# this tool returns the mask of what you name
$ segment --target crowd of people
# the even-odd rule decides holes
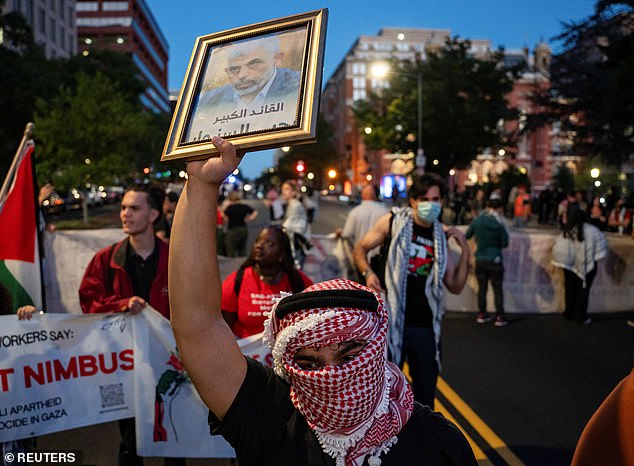
[[[588,217],[590,223],[602,231],[627,235],[633,234],[634,210],[634,195],[625,196],[619,186],[611,186],[607,192],[598,192],[590,193],[582,189],[573,189],[566,191],[560,188],[554,189],[549,185],[538,193],[531,193],[525,184],[517,184],[504,192],[499,188],[489,188],[487,192],[483,187],[457,187],[449,196],[452,224],[470,224],[486,207],[487,200],[495,194],[501,201],[503,214],[516,229],[528,226],[547,226],[564,228],[569,204],[576,204]]]
[[[489,281],[494,291],[497,328],[507,325],[502,289],[504,273],[503,250],[511,238],[501,192],[478,190],[471,201],[460,204],[453,221],[470,223],[465,232],[442,221],[447,189],[443,179],[431,174],[416,177],[408,190],[408,206],[385,208],[371,184],[361,189],[361,204],[350,211],[338,236],[351,245],[353,280],[342,278],[314,284],[301,270],[310,238],[310,225],[318,206],[311,192],[302,199],[297,184],[289,180],[267,194],[271,223],[260,231],[247,255],[248,222],[255,219],[258,213],[233,190],[221,204],[220,185],[241,159],[229,142],[213,137],[221,157],[188,163],[189,178],[181,194],[148,185],[135,185],[126,190],[121,201],[120,220],[126,238],[97,252],[87,267],[78,292],[83,313],[141,312],[149,305],[171,320],[182,360],[210,414],[210,432],[223,435],[235,449],[240,464],[327,464],[332,457],[338,465],[419,464],[477,464],[464,435],[448,420],[433,411],[436,385],[441,365],[441,336],[443,319],[443,292],[460,293],[466,283],[472,251],[467,239],[475,239],[475,272],[479,286],[477,323],[491,322],[485,299]],[[607,255],[602,225],[627,232],[632,219],[625,204],[616,198],[613,216],[598,202],[573,193],[561,201],[558,220],[563,231],[553,254],[553,265],[565,269],[565,318],[588,324],[588,298],[598,262]],[[236,340],[261,333],[272,351],[273,367],[269,369],[242,355]],[[120,420],[119,465],[142,465],[144,460],[136,455],[134,419]],[[514,227],[524,228],[532,217],[532,202],[526,187],[519,186],[511,203]],[[218,254],[247,259],[221,282]],[[18,309],[18,317],[28,319],[36,308]],[[165,464],[184,464],[183,458],[165,458]],[[451,241],[460,253],[455,257],[447,251]],[[401,371],[407,362],[411,383]]]

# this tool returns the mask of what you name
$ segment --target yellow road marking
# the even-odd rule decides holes
[[[443,416],[449,420],[457,426],[465,436],[473,451],[476,459],[480,466],[492,466],[493,464],[488,458],[484,452],[458,422],[437,398],[435,401],[435,409],[444,415]]]
[[[443,395],[473,427],[479,434],[506,462],[509,466],[524,466],[524,464],[493,431],[470,407],[440,376],[436,386]]]

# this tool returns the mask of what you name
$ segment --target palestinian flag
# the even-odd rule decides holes
[[[12,308],[15,310],[21,306],[30,304],[39,309],[43,308],[43,296],[39,242],[37,227],[37,213],[33,164],[33,153],[34,145],[27,146],[17,164],[13,179],[10,183],[6,200],[0,206],[0,230],[2,237],[0,244],[0,283],[8,290],[12,300]],[[14,174],[8,173],[8,178]]]

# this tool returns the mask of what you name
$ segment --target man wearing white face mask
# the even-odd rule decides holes
[[[442,209],[442,201],[446,188],[441,178],[433,174],[426,174],[415,179],[409,190],[409,207],[392,209],[390,213],[380,218],[372,229],[355,245],[354,256],[356,265],[365,277],[367,286],[381,292],[387,292],[387,302],[391,315],[388,345],[391,360],[402,367],[407,360],[411,377],[415,400],[433,408],[435,388],[440,366],[440,345],[443,311],[442,307],[443,283],[451,293],[459,294],[463,289],[468,273],[469,248],[464,235],[460,230],[443,225],[438,219]],[[370,267],[367,260],[367,252],[382,244],[386,239],[390,241],[385,270],[385,283],[381,283],[378,276]],[[458,260],[448,254],[447,243],[453,237],[462,251]]]

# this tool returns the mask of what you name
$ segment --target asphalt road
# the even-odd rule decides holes
[[[634,317],[634,303],[631,312],[610,315],[594,314],[592,325],[582,326],[566,321],[557,315],[510,315],[508,327],[497,328],[490,324],[479,325],[475,321],[475,313],[450,313],[445,317],[442,340],[443,368],[436,410],[442,408],[447,416],[452,416],[473,441],[480,464],[552,466],[568,465],[581,431],[592,414],[615,385],[632,370],[634,363],[634,328],[626,326],[626,320]],[[85,465],[116,466],[118,433],[115,422],[43,436],[39,440],[39,448],[60,450],[67,449],[82,450]],[[326,234],[342,226],[350,206],[323,201],[312,229],[315,234]],[[259,217],[249,226],[251,242],[262,227],[268,223],[268,213],[262,202],[253,200],[248,202],[259,210]],[[190,459],[186,464],[201,466],[229,466],[228,460]],[[152,457],[145,464],[156,466],[163,464],[161,460]]]
[[[498,328],[490,324],[479,325],[475,321],[475,314],[451,313],[445,319],[442,344],[443,356],[443,378],[501,439],[524,464],[538,466],[554,466],[570,464],[574,448],[585,425],[593,413],[618,382],[632,371],[634,364],[634,329],[626,325],[626,317],[632,318],[634,313],[603,315],[593,315],[593,324],[584,327],[565,320],[557,315],[511,315],[508,327]],[[474,438],[494,465],[508,464],[483,438],[481,434],[463,416],[457,415],[459,422]]]

